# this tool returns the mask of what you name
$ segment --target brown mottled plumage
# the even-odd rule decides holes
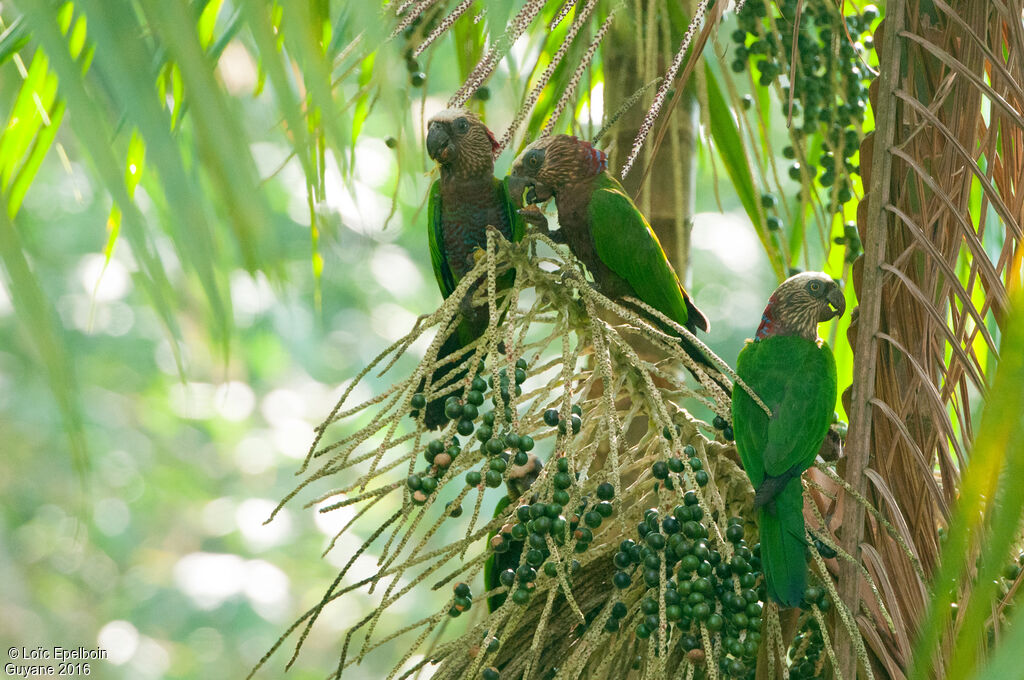
[[[775,335],[795,335],[813,341],[818,341],[817,325],[836,316],[841,316],[845,309],[845,300],[842,291],[834,281],[822,272],[804,272],[790,277],[779,286],[769,299],[755,337],[758,340]]]

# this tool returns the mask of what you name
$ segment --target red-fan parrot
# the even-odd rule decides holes
[[[733,430],[740,458],[756,492],[761,558],[768,594],[784,607],[799,606],[806,587],[806,548],[801,473],[812,465],[829,428],[836,404],[837,384],[835,360],[829,347],[818,337],[817,324],[842,315],[845,309],[844,295],[838,284],[822,272],[806,272],[790,277],[771,295],[754,339],[746,343],[737,359],[737,373],[771,411],[771,417],[743,390],[735,389],[732,402]]]
[[[609,298],[635,297],[693,332],[709,330],[709,323],[680,283],[652,227],[618,181],[607,171],[607,155],[588,142],[568,135],[542,137],[528,146],[514,161],[509,186],[513,200],[521,207],[525,203],[540,203],[554,197],[561,231],[548,234],[564,242],[592,274],[597,289]],[[683,337],[680,342],[686,352],[697,362],[708,368],[707,372],[728,393],[728,384],[699,348]]]
[[[461,279],[475,265],[474,252],[486,248],[486,226],[495,226],[507,240],[518,241],[523,237],[524,223],[510,199],[507,182],[494,177],[494,152],[499,148],[495,137],[476,115],[463,109],[450,109],[439,112],[429,120],[426,144],[427,153],[439,166],[441,177],[432,184],[429,195],[427,231],[432,265],[440,291],[445,298],[451,295]],[[468,302],[472,289],[461,307],[462,319],[439,349],[438,362],[479,338],[489,323],[487,306],[472,307]],[[424,424],[433,430],[449,421],[443,412],[446,397],[432,400],[425,405]],[[431,381],[434,388],[462,378],[463,372],[450,377],[452,365],[441,365],[434,371]],[[499,290],[511,285],[514,280],[514,272],[509,272],[499,280]]]

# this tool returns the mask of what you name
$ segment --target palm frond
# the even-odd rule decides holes
[[[913,676],[964,677],[979,659],[974,651],[985,644],[985,613],[993,599],[998,565],[1004,563],[1019,522],[980,500],[997,493],[997,486],[979,489],[980,478],[995,485],[990,466],[1013,457],[1009,451],[992,452],[989,428],[1000,422],[1001,405],[1020,395],[1016,386],[988,403],[982,427],[976,430],[971,416],[990,393],[993,359],[1000,367],[999,376],[1015,370],[1020,345],[1014,345],[1008,326],[1007,283],[1016,277],[1014,256],[1021,242],[1020,148],[1024,139],[1021,54],[1020,3],[965,4],[954,9],[941,0],[928,3],[890,2],[880,28],[882,72],[872,95],[877,127],[861,148],[868,199],[859,212],[858,227],[866,253],[855,265],[854,281],[861,307],[849,334],[855,349],[855,379],[849,406],[851,425],[845,475],[857,491],[875,499],[890,517],[897,512],[934,591],[929,619],[920,617],[929,602],[929,585],[892,540],[851,503],[842,516],[844,547],[851,551],[863,543],[874,547],[894,588],[886,597],[900,617],[896,627],[914,633],[927,622],[913,655]],[[848,566],[841,577],[842,593],[853,601],[860,589],[857,572]],[[988,515],[994,523],[986,540],[980,543],[976,519]],[[970,599],[967,612],[950,621],[949,602]],[[951,539],[940,555],[939,531],[953,516]],[[907,659],[906,642],[894,643],[893,656]],[[844,657],[844,672],[853,672],[853,659]],[[979,572],[973,578],[973,562],[980,552]],[[960,577],[959,592],[948,587]]]

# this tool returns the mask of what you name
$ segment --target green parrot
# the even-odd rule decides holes
[[[524,221],[511,201],[507,181],[494,178],[494,154],[499,147],[494,135],[474,113],[460,109],[448,109],[434,115],[428,122],[426,145],[427,153],[439,166],[441,177],[432,184],[429,195],[427,232],[432,265],[440,291],[445,298],[451,295],[461,279],[475,265],[474,252],[486,248],[486,226],[495,226],[507,240],[521,241],[524,231]],[[461,308],[461,320],[439,349],[438,362],[479,338],[489,323],[487,306],[474,307],[468,304],[471,290]],[[448,422],[443,409],[446,397],[429,401],[425,406],[424,423],[430,429],[436,429]],[[439,365],[430,380],[434,388],[461,379],[464,372],[449,377],[453,365]],[[514,282],[514,272],[507,272],[499,281],[499,291]]]
[[[542,137],[525,148],[514,162],[509,183],[512,198],[521,208],[524,201],[533,204],[555,199],[560,230],[547,235],[565,243],[590,272],[599,291],[610,298],[636,297],[693,332],[709,330],[709,322],[682,286],[651,226],[617,180],[607,171],[607,155],[588,142],[568,135]],[[729,384],[699,348],[681,337],[682,348],[729,394]],[[530,209],[520,210],[529,220]]]
[[[755,506],[758,510],[761,558],[768,594],[784,607],[798,607],[806,587],[806,550],[801,473],[812,465],[829,429],[836,401],[837,383],[835,360],[827,344],[818,337],[817,324],[842,315],[845,309],[844,295],[837,283],[821,272],[806,272],[790,277],[771,295],[754,339],[747,342],[738,355],[737,374],[757,394],[772,413],[770,418],[744,390],[735,390],[732,402],[733,429],[739,456],[755,490]]]

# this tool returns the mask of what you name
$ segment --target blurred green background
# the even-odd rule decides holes
[[[242,269],[228,247],[214,255],[229,287],[234,329],[227,355],[211,335],[208,315],[196,277],[184,272],[169,238],[156,238],[158,252],[171,280],[181,332],[179,369],[173,345],[137,281],[138,264],[126,240],[116,241],[109,263],[105,257],[111,201],[73,137],[63,128],[25,198],[16,223],[31,265],[56,309],[78,383],[88,455],[85,467],[75,467],[62,418],[32,337],[13,312],[8,277],[0,279],[0,493],[0,640],[9,645],[103,646],[111,657],[93,664],[93,678],[243,677],[290,623],[317,600],[359,542],[348,537],[323,559],[319,555],[341,524],[337,512],[322,516],[293,502],[268,525],[262,524],[279,499],[291,489],[317,424],[360,368],[440,302],[426,251],[423,203],[431,179],[419,138],[420,120],[440,108],[456,86],[453,49],[436,49],[425,92],[412,91],[408,110],[374,110],[356,144],[352,177],[345,180],[328,157],[324,200],[318,205],[322,280],[314,280],[306,181],[281,130],[269,91],[256,94],[257,66],[246,45],[234,40],[221,54],[216,74],[236,106],[275,219],[276,245],[268,260],[280,275],[273,281]],[[713,323],[707,344],[729,362],[749,335],[776,280],[747,217],[730,191],[721,191],[724,213],[718,213],[710,165],[700,167],[690,289]],[[334,665],[344,630],[366,613],[348,608],[327,608],[289,678],[319,678]],[[516,107],[507,69],[493,77],[485,119],[496,130],[507,125]],[[172,222],[180,211],[150,200],[145,175],[136,200],[158,235],[162,209]],[[16,69],[0,70],[0,102],[7,115],[22,81]],[[389,669],[387,658],[372,657],[362,668],[368,678]],[[344,581],[349,583],[376,570],[368,554]],[[383,141],[394,134],[397,119],[410,131],[393,151]],[[396,370],[408,370],[426,347],[419,344]],[[276,677],[284,660],[276,656],[260,677]],[[496,164],[505,173],[514,153],[505,151]],[[396,212],[385,227],[398,179]]]

